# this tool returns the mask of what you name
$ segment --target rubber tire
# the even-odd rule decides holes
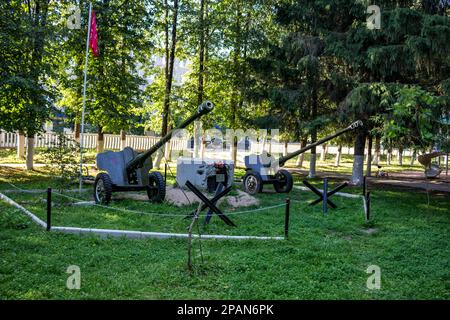
[[[277,180],[280,175],[284,175],[285,183],[283,184],[276,182],[274,184],[274,188],[277,193],[288,193],[292,190],[293,186],[293,179],[292,175],[289,171],[282,169],[275,174]]]
[[[102,173],[97,174],[94,184],[94,199],[97,204],[100,204],[107,205],[110,203],[112,195],[112,181],[110,177],[107,173],[102,172]],[[97,186],[100,181],[103,183],[104,191],[105,194],[103,199],[98,198],[97,195]]]
[[[155,171],[149,173],[149,186],[154,185],[156,188],[156,193],[154,193],[153,188],[147,188],[147,194],[150,201],[154,203],[161,203],[164,201],[166,193],[166,187],[163,175],[159,172]]]
[[[251,195],[254,195],[258,193],[262,192],[263,188],[262,178],[260,174],[257,172],[250,171],[246,173],[243,178],[243,190],[247,193]],[[255,190],[248,190],[247,185],[247,179],[254,177],[256,180],[256,187],[253,189]]]

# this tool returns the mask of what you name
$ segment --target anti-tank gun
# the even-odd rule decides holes
[[[293,178],[290,172],[281,168],[289,160],[313,148],[339,136],[345,133],[363,125],[362,121],[358,120],[346,128],[339,131],[331,135],[321,139],[305,147],[277,159],[266,152],[264,152],[260,155],[253,154],[245,157],[244,160],[246,168],[246,173],[243,178],[243,187],[246,192],[250,194],[255,194],[261,192],[264,184],[272,184],[276,192],[281,193],[288,193],[292,190],[293,184]]]
[[[151,158],[165,143],[169,141],[176,130],[182,129],[209,112],[215,107],[211,102],[207,101],[202,103],[192,115],[181,124],[162,137],[158,142],[145,152],[139,153],[129,146],[118,152],[108,151],[98,154],[96,160],[98,169],[104,171],[97,175],[94,185],[94,196],[96,203],[109,204],[113,192],[128,191],[139,191],[146,190],[150,201],[153,202],[161,202],[165,199],[166,187],[165,182],[161,173],[157,171],[149,171],[154,167]]]

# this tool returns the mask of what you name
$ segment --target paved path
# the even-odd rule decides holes
[[[437,192],[450,193],[450,171],[447,176],[445,171],[442,172],[438,178],[432,179],[425,179],[423,171],[408,171],[407,170],[400,172],[389,172],[389,178],[379,178],[371,177],[369,183],[372,185],[397,187],[402,188],[417,189],[433,191]],[[326,177],[338,180],[350,180],[351,176],[349,174],[345,174],[334,172],[317,172],[317,177],[322,178]],[[305,177],[308,175],[309,171],[304,169],[288,168],[291,172],[297,173]],[[25,167],[25,164],[0,164],[0,167],[13,167],[18,168]],[[35,167],[42,167],[47,166],[47,164],[34,164]],[[96,164],[86,164],[84,166],[92,167]]]
[[[379,178],[371,177],[368,184],[382,187],[384,186],[388,186],[413,189],[419,189],[446,193],[450,193],[450,172],[448,176],[443,171],[438,178],[432,179],[428,179],[424,178],[424,173],[419,171],[404,171],[400,172],[389,172],[389,178]],[[351,175],[333,172],[317,172],[317,177],[320,178],[326,178],[324,177],[340,180],[350,180]],[[308,170],[288,168],[290,171],[297,173],[305,177],[309,174]]]

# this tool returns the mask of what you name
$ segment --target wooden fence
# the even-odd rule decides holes
[[[158,137],[131,135],[127,135],[126,137],[125,146],[129,146],[136,150],[146,150],[153,146],[160,138]],[[35,147],[49,147],[55,144],[58,138],[57,134],[50,132],[40,134],[35,136]],[[0,131],[0,148],[16,148],[18,141],[18,133]],[[119,150],[123,147],[120,135],[104,134],[104,150]],[[93,133],[85,133],[83,136],[83,144],[86,149],[95,149],[97,146],[97,134]],[[184,150],[187,146],[187,140],[177,139],[171,139],[171,146],[173,150]],[[67,138],[74,139],[74,134],[66,134]]]
[[[292,152],[300,148],[300,143],[288,143],[287,150],[284,143],[271,143],[271,145],[263,145],[260,143],[251,143],[250,150],[244,151],[242,145],[239,151],[241,155],[252,153],[258,153],[265,149],[275,154],[283,154]],[[136,150],[142,151],[151,148],[159,139],[159,137],[150,136],[126,135],[125,146],[129,146]],[[17,148],[18,134],[16,133],[0,130],[0,148]],[[57,134],[52,132],[48,132],[35,136],[35,147],[49,147],[57,142]],[[104,134],[104,150],[121,150],[123,147],[120,135]],[[97,146],[97,133],[84,133],[84,147],[88,149],[95,149]],[[177,139],[175,138],[171,140],[171,150],[178,151],[186,150],[190,144],[187,139]],[[210,148],[206,149],[207,154],[211,154],[218,153],[218,156],[227,153],[227,150],[222,150],[217,152]],[[337,154],[337,146],[329,145],[327,152],[329,154]],[[342,154],[353,154],[353,148],[343,147]],[[411,156],[412,150],[405,150],[402,155]],[[318,146],[316,152],[320,155],[322,147]],[[75,134],[66,134],[67,137],[73,139]],[[398,155],[398,150],[393,150],[393,155]],[[386,150],[382,150],[382,154],[386,154]]]

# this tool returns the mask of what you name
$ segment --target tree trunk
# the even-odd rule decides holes
[[[328,151],[328,144],[323,144],[321,147],[321,156],[320,160],[323,162],[327,161],[326,160],[326,158]]]
[[[161,147],[160,147],[156,153],[154,164],[154,168],[158,169],[159,171],[161,168],[161,163],[163,158],[165,158],[165,161],[169,162],[170,161],[171,147],[171,140],[168,141],[170,142],[168,142]],[[168,129],[169,130],[173,129],[172,128],[171,125]]]
[[[366,136],[366,132],[361,130],[357,135],[355,140],[354,153],[354,158],[352,174],[352,183],[356,185],[361,185],[363,181],[364,169],[364,156]]]
[[[232,149],[232,158],[236,168],[237,165],[237,150],[238,152],[237,143],[237,137],[235,137],[233,138]]]
[[[399,147],[398,152],[398,163],[401,167],[403,164],[403,148],[401,147]]]
[[[74,137],[75,141],[80,142],[80,136],[81,128],[80,124],[76,122],[74,126]]]
[[[199,150],[200,152],[201,141],[200,141],[202,134],[202,125],[201,121],[195,121],[194,124],[194,139],[193,154],[194,158],[199,158],[200,155]]]
[[[172,147],[172,140],[170,140],[165,144],[164,151],[164,156],[167,162],[169,162],[171,161]]]
[[[158,169],[157,170],[161,169],[161,163],[162,159],[164,156],[165,151],[165,147],[162,147],[158,149],[155,156],[155,160],[153,164],[154,168]]]
[[[311,148],[310,168],[309,173],[309,178],[315,178],[316,176],[316,147]],[[311,120],[315,120],[317,116],[317,91],[315,87],[314,88],[312,94],[312,100],[311,107],[312,105],[311,116]],[[317,129],[318,128],[314,127],[311,132],[311,143],[313,143],[317,141]]]
[[[368,145],[367,162],[366,174],[369,178],[371,176],[371,172],[372,156],[372,151],[373,137],[369,134],[367,138],[368,140]]]
[[[283,156],[286,156],[288,153],[288,141],[285,141],[284,144],[283,152]]]
[[[205,158],[206,148],[206,131],[202,131],[201,140],[201,159],[203,159]],[[236,162],[234,162],[235,164],[236,166]]]
[[[340,165],[342,150],[342,145],[339,145],[338,147],[336,156],[335,161],[335,167],[339,167]]]
[[[98,128],[97,141],[97,153],[102,153],[104,150],[104,133],[102,131],[102,127],[99,126]]]
[[[123,130],[120,131],[121,143],[121,149],[124,149],[126,146],[126,132]]]
[[[17,158],[22,159],[24,158],[25,154],[25,137],[24,133],[20,132],[18,132],[17,135]]]
[[[231,107],[231,128],[236,130],[238,125],[238,114],[237,114],[239,107],[243,104],[242,97],[242,77],[244,76],[242,72],[242,66],[240,62],[241,57],[242,43],[243,34],[241,26],[242,12],[242,7],[239,3],[235,9],[235,13],[234,36],[232,56],[232,64],[230,69],[232,74],[232,82],[233,80],[230,105]],[[232,160],[233,160],[236,166],[237,162],[237,137],[234,137],[230,144],[232,144],[231,153]]]
[[[304,153],[303,153],[299,155],[297,159],[296,166],[300,168],[303,166],[304,158]],[[306,146],[307,140],[308,139],[304,138],[300,140],[300,149]]]
[[[416,156],[416,150],[413,150],[413,152],[411,156],[411,158],[410,165],[413,166],[414,164],[414,163]]]
[[[165,136],[168,131],[168,122],[170,107],[170,98],[172,86],[173,75],[175,55],[176,44],[177,40],[176,36],[177,32],[178,5],[179,0],[174,0],[173,9],[174,10],[173,15],[171,37],[171,43],[170,52],[169,54],[168,41],[168,8],[167,1],[165,1],[166,7],[166,11],[165,15],[166,21],[166,38],[165,42],[166,46],[166,83],[164,100],[163,115],[162,128],[161,132],[161,136]]]
[[[375,157],[373,159],[373,164],[378,165],[380,161],[381,157],[381,137],[377,135],[375,139]]]
[[[392,157],[392,147],[388,147],[387,154],[387,164],[390,165],[391,165]]]
[[[27,139],[26,158],[26,170],[33,170],[34,154],[34,136],[28,136]]]

